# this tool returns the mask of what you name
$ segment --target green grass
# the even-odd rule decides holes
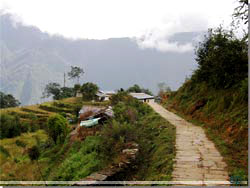
[[[170,181],[173,169],[173,164],[174,164],[173,160],[175,157],[175,138],[176,132],[175,127],[168,122],[156,113],[152,112],[141,122],[141,126],[138,130],[140,136],[139,141],[140,146],[141,144],[141,158],[139,159],[139,163],[138,170],[135,175],[138,180],[166,181]]]
[[[27,148],[29,148],[37,144],[37,140],[36,137],[37,137],[42,141],[43,141],[47,140],[47,136],[45,132],[41,130],[38,131],[33,133],[25,133],[20,136],[14,138],[6,139],[2,139],[0,143],[0,148],[4,148],[8,153],[8,155],[4,154],[1,149],[0,156],[0,162],[1,170],[0,179],[3,180],[35,180],[40,179],[40,175],[37,170],[37,166],[33,163],[30,160],[27,153]],[[16,144],[17,141],[24,143],[25,143],[26,147],[21,147]]]
[[[205,83],[195,85],[188,81],[178,91],[173,94],[168,101],[165,101],[163,105],[170,110],[197,125],[203,127],[209,139],[213,141],[224,158],[225,162],[227,163],[230,176],[233,176],[239,172],[244,174],[246,178],[248,171],[247,165],[248,157],[248,105],[246,99],[242,97],[241,93],[234,89],[226,90],[217,90],[207,87]],[[201,99],[207,102],[201,108],[195,109],[195,107]]]
[[[77,151],[75,148],[71,149],[70,150],[65,159],[59,166],[58,170],[52,178],[54,180],[79,180],[102,168],[106,165],[107,161],[104,160],[100,154],[99,156],[99,148],[101,144],[101,138],[97,136],[88,136],[80,145],[79,149]]]
[[[176,152],[175,147],[175,141],[176,131],[175,127],[168,122],[158,114],[153,111],[153,109],[145,104],[138,104],[137,110],[138,110],[137,114],[141,114],[135,123],[131,125],[134,126],[133,134],[137,136],[134,139],[135,142],[139,144],[139,153],[138,157],[132,167],[117,175],[114,179],[117,180],[125,180],[132,181],[130,180],[145,181],[170,181],[173,169],[174,160]],[[121,120],[123,118],[117,117]],[[123,109],[122,105],[120,109]]]
[[[72,143],[67,136],[64,143],[56,145],[50,142],[47,135],[44,131],[40,130],[33,133],[22,134],[21,136],[9,139],[2,139],[0,146],[1,180],[42,180],[37,164],[29,160],[27,149],[37,144],[41,151],[38,163],[41,169],[43,177],[47,180],[79,180],[87,176],[92,173],[104,168],[111,164],[113,161],[117,163],[122,159],[121,152],[129,142],[135,142],[139,144],[139,156],[133,165],[121,176],[116,180],[171,180],[171,175],[173,168],[173,160],[175,156],[175,128],[164,119],[153,111],[147,104],[128,102],[127,106],[133,107],[136,111],[136,119],[130,117],[135,110],[129,111],[121,111],[128,108],[121,108],[119,113],[129,118],[128,122],[123,122],[124,118],[115,121],[118,123],[110,122],[112,126],[106,125],[96,136],[89,136],[82,142],[77,141]],[[83,102],[78,98],[70,98],[62,100],[43,103],[42,106],[50,107],[46,109],[41,109],[39,105],[20,108],[8,109],[8,112],[25,114],[22,120],[28,122],[31,113],[36,116],[41,115],[48,116],[57,112],[65,111],[63,109],[71,110],[80,104],[104,106],[109,105],[109,102]]]

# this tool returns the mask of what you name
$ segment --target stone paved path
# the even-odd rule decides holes
[[[211,141],[207,138],[203,129],[188,122],[173,113],[168,111],[158,104],[154,102],[150,102],[149,105],[158,113],[168,121],[172,124],[176,126],[176,156],[174,170],[172,176],[174,181],[183,181],[177,184],[185,184],[214,185],[229,184],[229,178],[228,173],[226,169],[226,163],[224,162],[222,157]]]

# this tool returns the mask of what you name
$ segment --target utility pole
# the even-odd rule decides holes
[[[65,72],[64,73],[64,88],[66,84]]]

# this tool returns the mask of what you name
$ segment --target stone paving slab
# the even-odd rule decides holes
[[[229,185],[229,178],[227,170],[227,166],[223,159],[223,158],[215,147],[214,143],[207,138],[203,129],[190,123],[178,116],[173,113],[168,111],[158,104],[154,102],[150,102],[149,105],[158,113],[168,121],[176,127],[176,155],[174,167],[174,170],[172,174],[173,181],[195,181],[199,185]]]

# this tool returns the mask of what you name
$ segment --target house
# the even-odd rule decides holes
[[[99,90],[96,95],[97,95],[98,99],[101,101],[105,101],[109,100],[112,95],[116,94],[116,92],[114,91],[105,91]]]
[[[99,101],[105,101],[109,100],[112,95],[116,94],[116,92],[114,91],[105,91],[99,90],[96,95],[97,96]],[[76,93],[76,97],[82,97],[82,94],[79,89]]]
[[[79,89],[76,93],[76,97],[82,97],[83,96],[81,92],[80,91]]]
[[[149,95],[144,93],[130,93],[131,96],[143,102],[148,102],[146,103],[150,102],[153,102],[154,100],[154,96]]]

